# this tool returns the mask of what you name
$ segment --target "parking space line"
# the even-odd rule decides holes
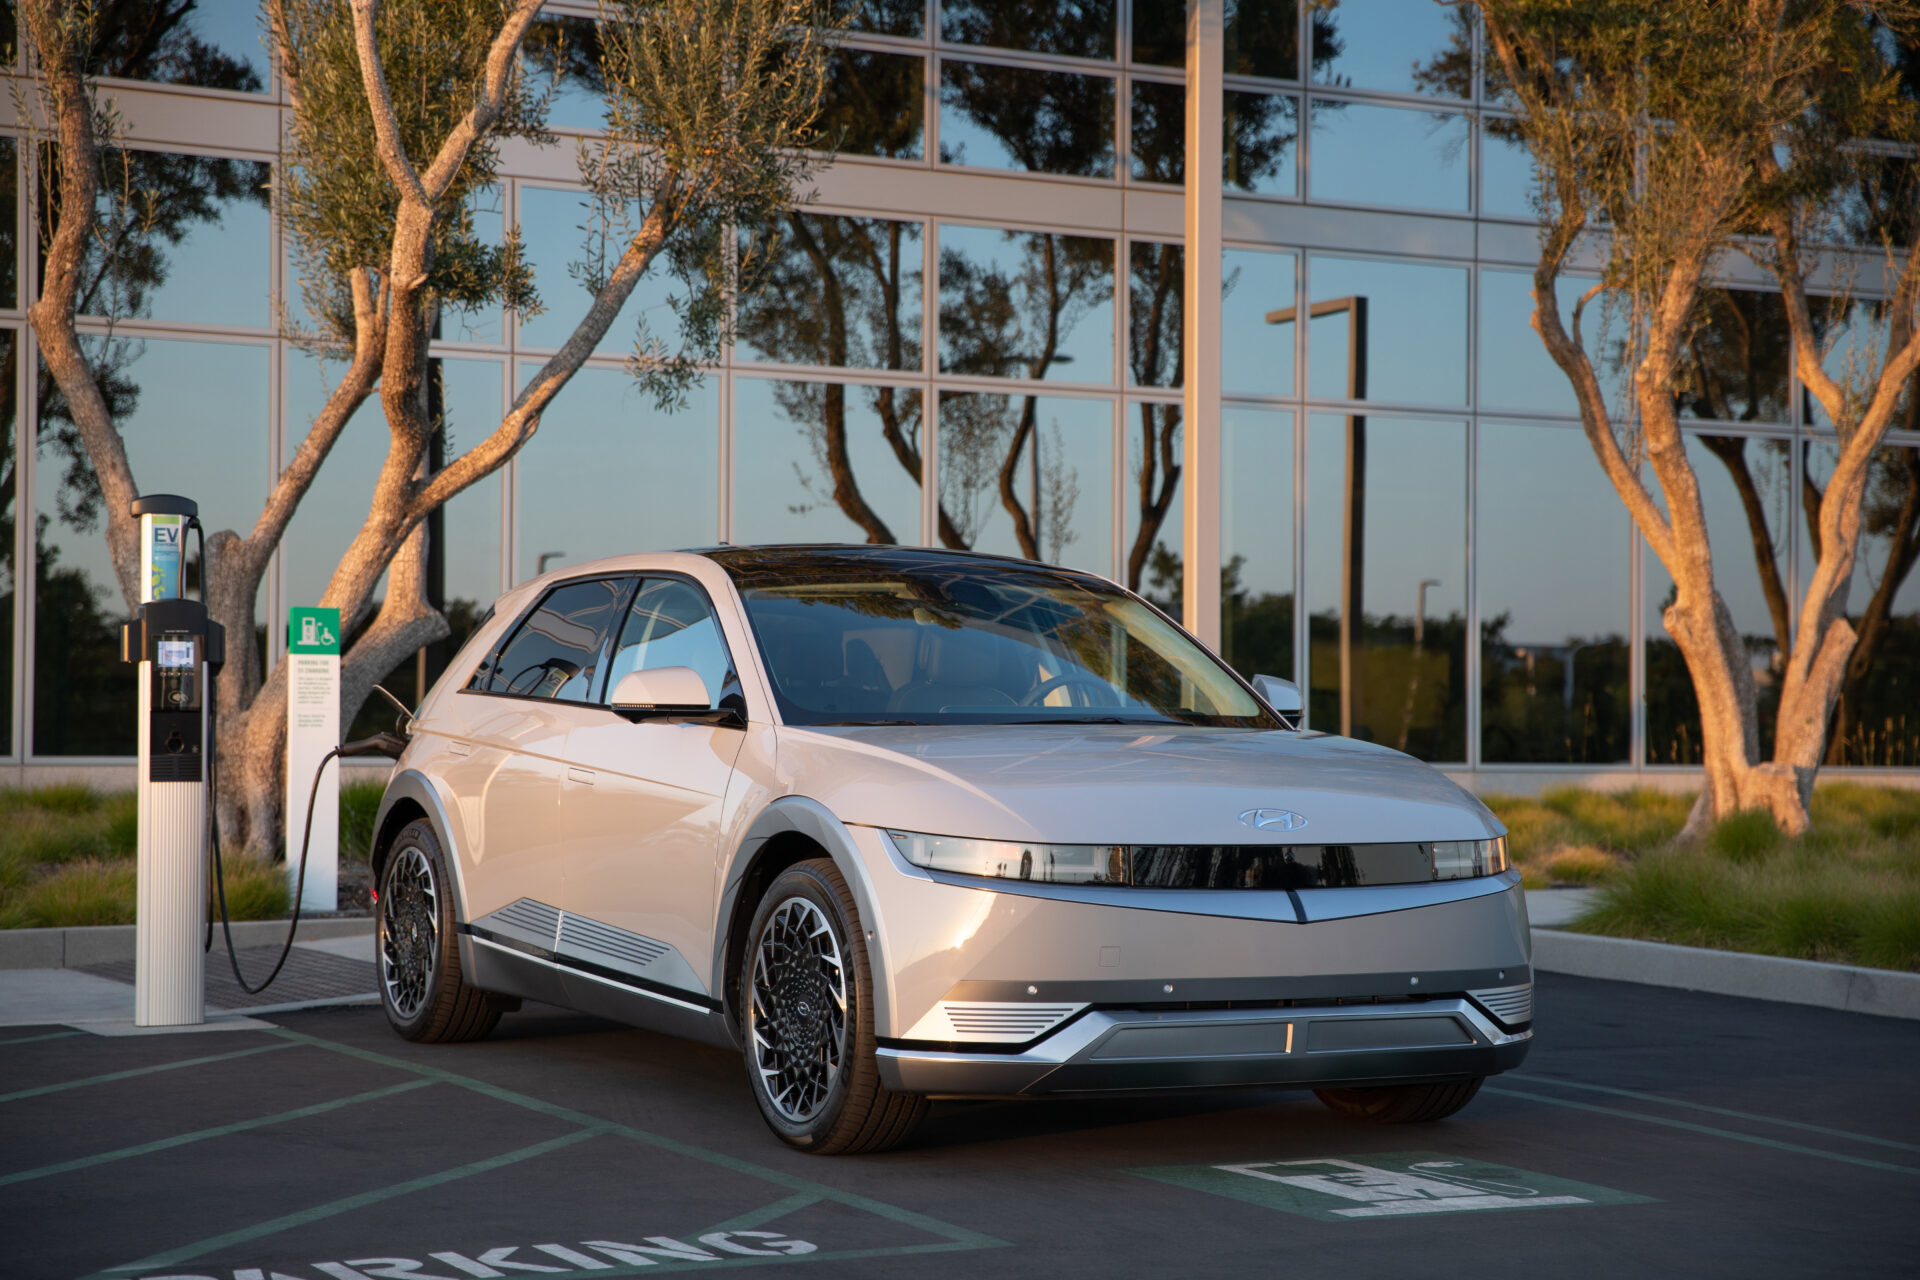
[[[144,1155],[205,1140],[301,1119],[431,1086],[436,1082],[416,1079],[398,1084],[285,1112],[178,1135],[120,1149],[0,1176],[1,1187]]]
[[[414,1072],[572,1123],[598,1126],[605,1131],[798,1191],[813,1192],[825,1199],[937,1235],[967,1248],[1002,1247],[1008,1243],[986,1234],[891,1204],[640,1129],[605,1121],[592,1115],[456,1073],[284,1028],[277,1028],[271,1033],[291,1043],[306,1044],[388,1067]]]
[[[1858,1157],[1670,1118],[1501,1087],[1484,1086],[1482,1092],[1539,1102],[1561,1107],[1634,1120],[1642,1122],[1873,1169],[1920,1176],[1920,1168]]]
[[[1564,1079],[1508,1072],[1506,1079],[1603,1093],[1741,1119],[1787,1127],[1803,1131],[1920,1154],[1920,1145],[1913,1144],[1776,1117],[1730,1109],[1643,1092]]]
[[[13,1038],[0,1041],[0,1047],[11,1045],[23,1044],[81,1035],[81,1032],[74,1030],[64,1030],[55,1032]]]
[[[811,1192],[800,1192],[757,1210],[752,1211],[713,1225],[700,1234],[752,1230],[779,1219],[819,1202],[822,1198],[819,1194]]]
[[[37,1087],[0,1095],[0,1104],[88,1086],[135,1078],[152,1074],[252,1056],[294,1047],[291,1042],[265,1044],[238,1051],[166,1063]]]
[[[522,1162],[606,1133],[607,1126],[596,1125],[499,1155],[311,1207],[260,1223],[196,1241],[132,1262],[116,1265],[97,1273],[98,1280],[131,1272],[169,1267],[219,1249],[310,1224],[411,1193],[432,1188]]]

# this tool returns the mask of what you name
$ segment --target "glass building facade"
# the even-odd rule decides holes
[[[1483,49],[1470,10],[1419,0],[1227,3],[1221,174],[1194,174],[1185,162],[1185,6],[1173,0],[876,0],[837,56],[827,118],[841,149],[809,205],[750,235],[768,252],[769,283],[741,306],[736,340],[672,412],[661,410],[621,367],[639,330],[673,340],[676,281],[658,269],[518,458],[435,518],[432,588],[460,633],[502,588],[554,567],[621,552],[727,542],[884,541],[973,548],[1055,561],[1113,577],[1180,613],[1187,503],[1220,525],[1220,648],[1241,671],[1291,675],[1306,691],[1311,726],[1359,735],[1460,770],[1658,771],[1698,762],[1700,729],[1684,667],[1659,618],[1672,587],[1592,458],[1568,387],[1527,324],[1535,246],[1528,157],[1485,94]],[[85,323],[141,489],[195,496],[209,527],[245,530],[340,369],[310,355],[289,247],[273,213],[284,103],[246,0],[202,0],[157,41],[104,36],[97,63],[127,142],[114,161],[143,215],[120,230],[141,252],[94,265]],[[0,757],[20,767],[120,763],[133,751],[132,675],[117,659],[118,597],[91,471],[25,325],[40,227],[34,142],[14,123],[0,146],[0,345],[5,436]],[[1758,275],[1725,278],[1691,351],[1684,407],[1726,598],[1750,644],[1764,706],[1814,553],[1810,508],[1836,455],[1830,430],[1794,380],[1778,300]],[[525,375],[564,340],[587,297],[573,273],[586,214],[566,136],[592,134],[601,112],[590,74],[558,77],[551,121],[562,147],[508,145],[481,226],[520,226],[547,310],[447,315],[436,344],[434,390],[456,452],[488,433]],[[1872,643],[1845,701],[1834,763],[1880,770],[1920,765],[1920,433],[1891,437],[1869,492],[1868,530],[1848,611]],[[285,607],[314,602],[362,518],[387,435],[375,402],[345,432],[289,530],[260,597],[263,657],[278,660]],[[1184,183],[1222,183],[1219,472],[1187,475],[1183,442]],[[529,74],[550,78],[593,38],[591,6],[555,5],[528,46]],[[1838,363],[1880,333],[1872,297],[1823,306]],[[395,678],[432,678],[445,644]]]

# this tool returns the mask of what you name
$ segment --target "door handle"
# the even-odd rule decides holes
[[[469,756],[473,750],[473,745],[469,742],[453,739],[448,741],[447,748],[449,753],[458,756]]]
[[[568,780],[591,786],[595,781],[596,775],[594,771],[578,767],[568,767]]]

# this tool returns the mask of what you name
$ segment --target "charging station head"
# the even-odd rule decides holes
[[[130,512],[135,518],[147,515],[171,515],[187,517],[197,517],[197,505],[192,499],[170,494],[149,494],[132,499]]]

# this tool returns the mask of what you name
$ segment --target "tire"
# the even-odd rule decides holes
[[[447,862],[432,827],[424,820],[412,822],[398,834],[382,869],[377,907],[376,968],[383,1009],[394,1030],[408,1041],[446,1043],[480,1039],[492,1030],[504,1010],[501,999],[465,983],[461,969]]]
[[[904,1139],[929,1108],[925,1097],[892,1093],[881,1083],[875,1058],[871,973],[858,911],[845,881],[829,859],[803,861],[781,872],[761,899],[747,933],[737,996],[746,1045],[744,1056],[750,1083],[763,1118],[783,1143],[814,1154],[854,1154],[888,1149]]]
[[[1421,1123],[1436,1121],[1452,1115],[1467,1105],[1478,1092],[1485,1078],[1478,1077],[1466,1081],[1381,1087],[1315,1090],[1316,1096],[1332,1111],[1344,1118],[1382,1124]]]

